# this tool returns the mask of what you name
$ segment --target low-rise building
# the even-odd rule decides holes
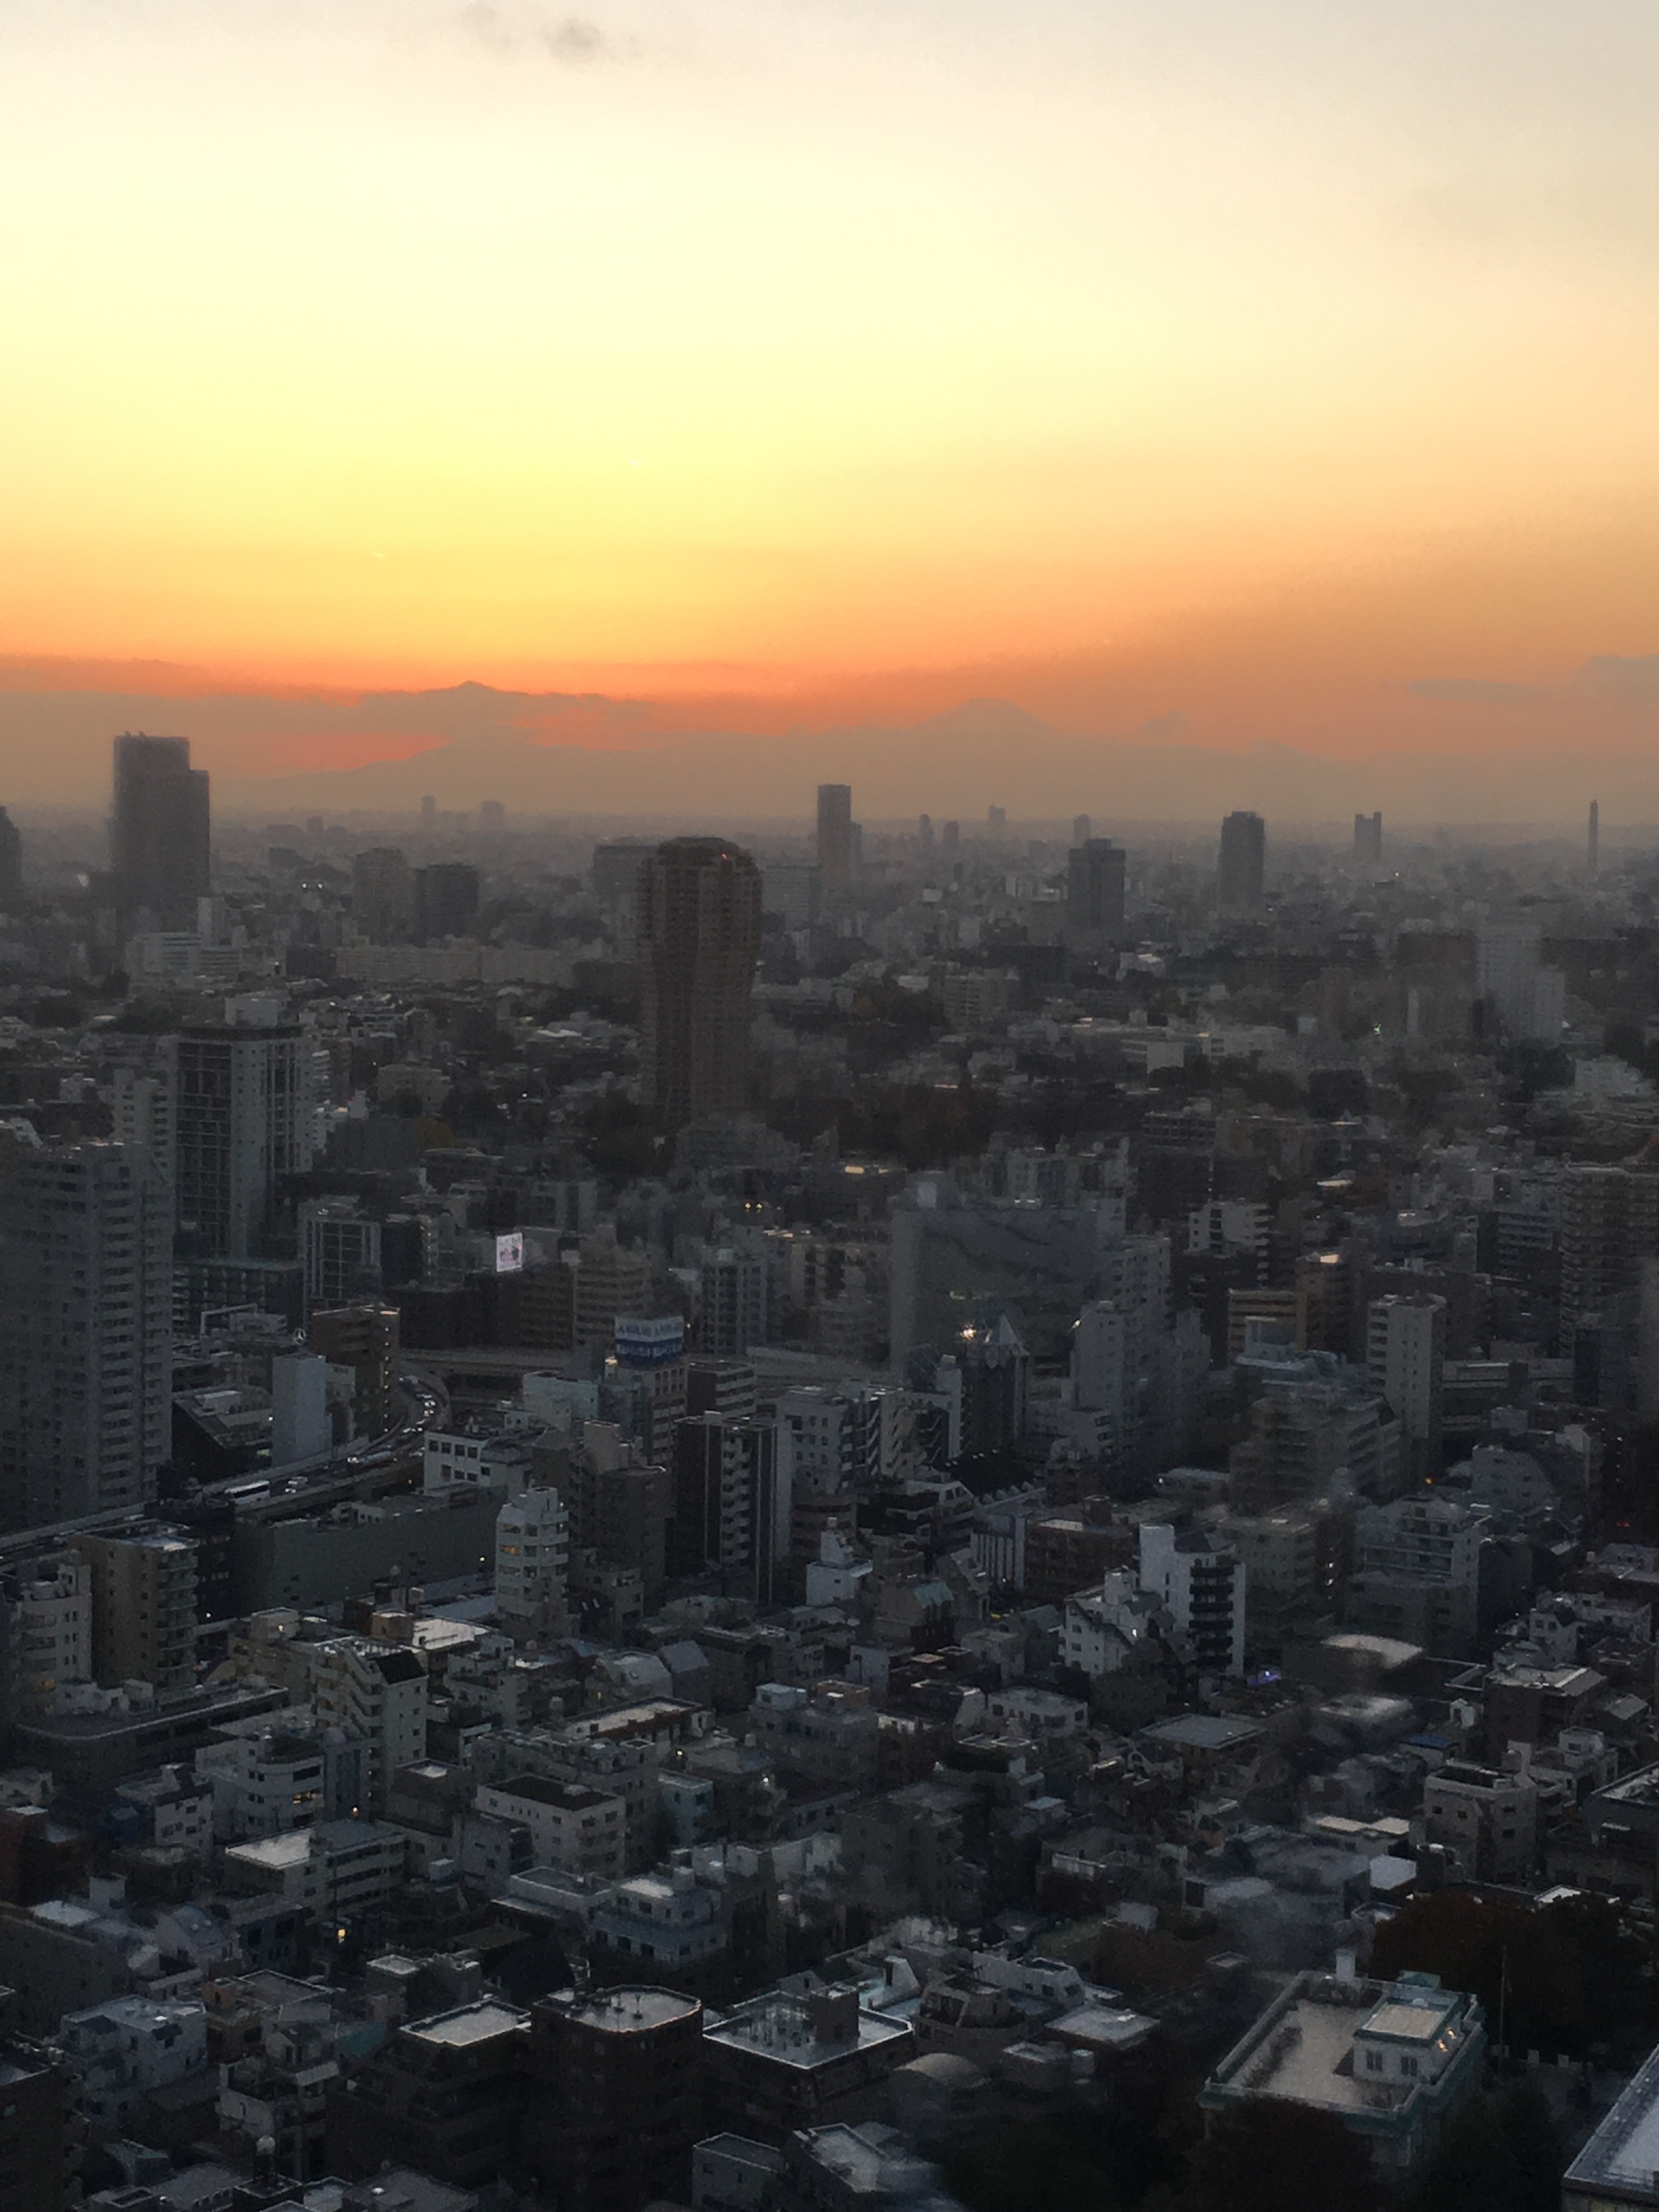
[[[624,1873],[626,1813],[623,1800],[580,1784],[558,1781],[542,1775],[521,1774],[496,1785],[488,1785],[478,1790],[477,1810],[496,1820],[523,1826],[530,1834],[534,1863],[566,1872],[617,1879]]]
[[[1199,2098],[1204,2110],[1218,2113],[1255,2098],[1281,2100],[1333,2115],[1369,2146],[1379,2179],[1398,2183],[1420,2169],[1447,2118],[1480,2084],[1486,2040],[1483,2011],[1474,1996],[1443,1990],[1434,1976],[1407,1973],[1391,1984],[1336,1975],[1306,1973],[1297,1976],[1264,2011],[1207,2079]]]

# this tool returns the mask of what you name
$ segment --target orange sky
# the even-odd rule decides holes
[[[520,0],[299,0],[276,12],[187,0],[23,0],[0,20],[0,690],[27,694],[288,695],[481,683],[656,703],[655,715],[563,717],[562,734],[610,745],[694,724],[747,730],[919,717],[991,692],[1071,730],[1121,738],[1150,725],[1226,749],[1273,739],[1323,752],[1525,745],[1576,732],[1635,756],[1654,736],[1647,677],[1592,665],[1659,652],[1658,155],[1648,112],[1659,40],[1651,0],[635,0],[577,15]],[[285,726],[280,714],[191,730],[221,771],[251,775],[409,750],[427,731]],[[23,758],[16,715],[0,715],[0,768],[29,789],[79,788],[82,767]]]

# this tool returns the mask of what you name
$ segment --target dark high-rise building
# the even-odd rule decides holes
[[[118,902],[128,917],[147,913],[161,927],[194,928],[197,901],[210,893],[210,798],[208,774],[191,767],[188,739],[128,733],[114,739],[114,787],[111,857]]]
[[[746,1103],[751,993],[761,939],[762,880],[750,855],[726,841],[689,836],[664,842],[640,867],[636,927],[641,991],[641,1091],[647,1111],[669,1126],[741,1111]]]
[[[817,789],[817,854],[824,887],[832,891],[845,890],[852,881],[855,844],[850,786],[824,783]]]
[[[1235,811],[1224,819],[1220,834],[1218,901],[1220,911],[1225,916],[1244,916],[1256,912],[1261,905],[1265,873],[1265,823],[1255,812]]]
[[[415,872],[416,934],[428,942],[467,935],[477,918],[480,902],[480,881],[477,868],[465,862],[434,863]]]
[[[313,1137],[310,1053],[298,1026],[186,1028],[177,1044],[175,1194],[179,1230],[192,1255],[240,1258],[259,1257],[259,1242],[279,1178],[305,1171],[313,1163]]]
[[[1121,940],[1124,928],[1127,854],[1109,840],[1090,837],[1073,847],[1067,858],[1066,937],[1073,951],[1095,954]]]
[[[658,1988],[622,1985],[590,1995],[562,1993],[543,1999],[532,2010],[527,2057],[531,2091],[526,2122],[525,2157],[538,2180],[556,2185],[557,2202],[568,2212],[636,2212],[653,2199],[689,2202],[691,2149],[702,2133],[703,2008],[698,1999]]]
[[[764,1606],[775,1601],[791,1544],[792,1486],[788,1469],[780,1467],[775,1423],[708,1413],[679,1420],[674,1432],[672,1573],[691,1576],[719,1570],[731,1595],[749,1596]]]
[[[171,1210],[167,1189],[150,1159],[135,1150],[102,1143],[55,1148],[9,1148],[0,1165],[0,1526],[22,1528],[118,1507],[142,1505],[155,1495],[156,1472],[169,1455],[171,1413]]]
[[[1353,862],[1358,866],[1380,866],[1382,855],[1382,817],[1380,811],[1371,814],[1358,813],[1354,816],[1353,836]]]
[[[394,943],[406,939],[413,929],[415,916],[414,875],[402,850],[396,848],[374,848],[355,855],[352,868],[352,917],[374,943]]]
[[[1599,872],[1599,801],[1594,799],[1589,803],[1587,833],[1587,872],[1594,879]]]
[[[22,846],[21,836],[6,809],[0,807],[0,911],[9,911],[15,908],[21,899],[22,886]]]

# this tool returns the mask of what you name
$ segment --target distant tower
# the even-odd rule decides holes
[[[1072,828],[1072,844],[1074,848],[1085,845],[1091,841],[1092,834],[1091,817],[1086,813],[1080,813],[1073,818]]]
[[[919,817],[918,830],[919,842],[923,851],[931,853],[934,844],[934,831],[931,816],[924,813]]]
[[[646,1109],[662,1122],[674,1127],[709,1115],[739,1113],[746,1103],[750,1000],[761,937],[762,881],[750,854],[725,840],[689,837],[666,841],[640,866],[636,933],[641,984],[641,1091]]]
[[[22,849],[21,836],[5,808],[0,807],[0,912],[13,912],[21,902],[22,886]]]
[[[1098,953],[1122,938],[1125,916],[1126,854],[1107,839],[1091,839],[1073,846],[1068,856],[1066,890],[1066,940],[1073,951],[1082,953]]]
[[[1007,819],[1006,807],[994,804],[988,807],[987,822],[988,836],[992,841],[1000,842],[1006,836]]]
[[[824,889],[840,891],[848,887],[853,878],[854,846],[851,786],[823,783],[817,789],[817,853]]]
[[[1353,861],[1357,867],[1373,867],[1381,866],[1382,853],[1382,816],[1380,811],[1373,814],[1357,813],[1354,817],[1353,839]]]
[[[1594,799],[1589,803],[1587,838],[1587,865],[1589,876],[1593,879],[1599,874],[1599,802]]]
[[[421,802],[421,826],[423,836],[429,837],[434,834],[437,827],[437,805],[435,796],[428,794],[422,796]]]
[[[1255,812],[1240,811],[1230,814],[1222,823],[1219,853],[1218,902],[1223,916],[1243,916],[1255,913],[1261,905],[1265,872],[1265,823]]]
[[[198,900],[210,894],[210,794],[207,772],[191,769],[188,739],[128,733],[114,739],[111,857],[118,906],[129,918],[143,910],[162,927],[189,929],[194,925]]]
[[[956,820],[946,820],[942,826],[940,839],[943,855],[948,860],[955,860],[960,854],[960,825]]]

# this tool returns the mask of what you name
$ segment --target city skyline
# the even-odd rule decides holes
[[[1459,13],[1270,0],[1244,27],[1200,0],[1159,11],[1047,0],[1015,20],[984,4],[762,8],[746,0],[545,21],[514,1],[391,15],[369,2],[198,26],[185,0],[152,0],[120,23],[70,3],[9,27],[0,182],[39,211],[11,276],[20,344],[0,371],[13,441],[0,540],[0,744],[30,801],[90,798],[95,772],[58,740],[82,693],[95,727],[182,730],[222,782],[394,757],[448,733],[420,692],[468,682],[557,698],[517,712],[532,741],[610,749],[713,731],[769,738],[879,725],[937,769],[951,754],[928,718],[991,696],[1100,746],[1293,747],[1315,761],[1524,757],[1583,746],[1639,769],[1659,695],[1647,579],[1654,557],[1646,216],[1654,161],[1642,101],[1656,27],[1630,0]],[[195,715],[129,715],[132,694],[202,702]],[[801,780],[867,780],[826,747]]]

